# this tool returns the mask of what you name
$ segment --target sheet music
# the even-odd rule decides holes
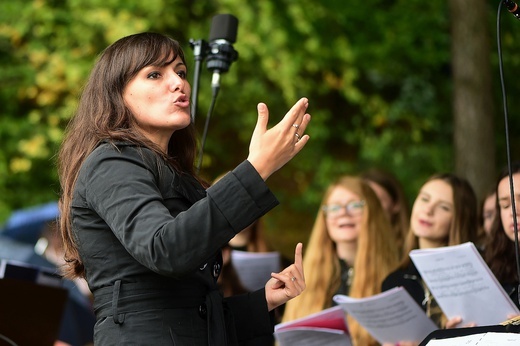
[[[506,333],[486,332],[488,333],[475,334],[471,335],[452,338],[430,340],[425,346],[516,346],[520,345],[520,334],[512,333]]]
[[[478,343],[482,338],[484,334],[474,334],[470,335],[443,339],[434,339],[429,341],[425,346],[474,346],[478,345]]]
[[[350,346],[352,345],[349,337],[344,332],[336,330],[323,328],[295,328],[295,329],[279,331],[275,335],[280,346]]]
[[[456,316],[461,316],[463,324],[474,323],[480,326],[497,324],[508,319],[508,315],[518,315],[520,312],[504,290],[478,252],[473,243],[469,242],[459,245],[432,249],[414,250],[410,252],[410,257],[416,266],[423,279],[443,311],[449,319]]]
[[[505,333],[487,332],[483,337],[478,344],[478,346],[516,346],[520,345],[520,334],[514,333]]]
[[[275,336],[280,346],[352,346],[346,323],[345,313],[339,305],[314,314],[292,321],[279,324],[275,326]]]
[[[403,287],[396,287],[395,288],[367,298],[354,298],[344,295],[336,295],[333,299],[337,303],[360,324],[380,343],[396,343],[400,341],[422,341],[428,334],[437,329],[436,325],[430,320],[422,309],[413,299]]]
[[[281,268],[280,256],[280,252],[270,252],[260,253],[232,250],[231,253],[231,261],[244,287],[250,291],[254,291],[264,287],[267,282],[271,277],[271,272],[279,272]]]

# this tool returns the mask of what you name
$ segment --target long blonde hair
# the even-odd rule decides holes
[[[349,176],[342,176],[328,187],[322,201],[322,205],[326,203],[332,191],[338,187],[342,187],[354,193],[366,202],[360,232],[358,236],[356,256],[354,262],[354,275],[349,296],[358,298],[371,296],[380,293],[382,282],[396,265],[398,260],[398,251],[389,221],[376,195],[366,182],[357,177]],[[341,277],[341,270],[335,244],[329,235],[326,225],[324,213],[320,210],[317,215],[306,250],[303,263],[306,279],[306,289],[301,295],[287,303],[283,318],[283,322],[294,320],[322,310],[332,306],[332,298],[339,288]],[[377,344],[363,328],[351,317],[347,317],[350,334],[355,345],[366,345]]]

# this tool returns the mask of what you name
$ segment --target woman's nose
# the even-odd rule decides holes
[[[173,72],[168,81],[169,85],[169,89],[173,92],[173,91],[180,90],[182,91],[185,80],[175,73],[174,74]]]
[[[428,203],[424,205],[424,210],[426,214],[431,215],[433,214],[434,209],[434,205],[430,203]]]

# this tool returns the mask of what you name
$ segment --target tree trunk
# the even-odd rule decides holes
[[[450,0],[452,49],[453,91],[453,102],[455,158],[455,165],[456,173],[468,179],[473,186],[478,197],[482,198],[495,181],[495,169],[494,112],[492,92],[490,52],[490,36],[488,19],[487,4],[485,0]]]

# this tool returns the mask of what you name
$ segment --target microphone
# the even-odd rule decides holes
[[[220,85],[220,74],[228,71],[232,62],[238,59],[238,52],[232,47],[236,40],[238,24],[238,20],[235,16],[228,14],[220,14],[213,17],[209,37],[209,46],[206,64],[207,68],[213,72],[212,80],[211,84],[213,88],[218,88]]]
[[[520,9],[518,5],[518,4],[511,0],[504,0],[504,4],[509,12],[513,14],[516,18],[520,20]]]

